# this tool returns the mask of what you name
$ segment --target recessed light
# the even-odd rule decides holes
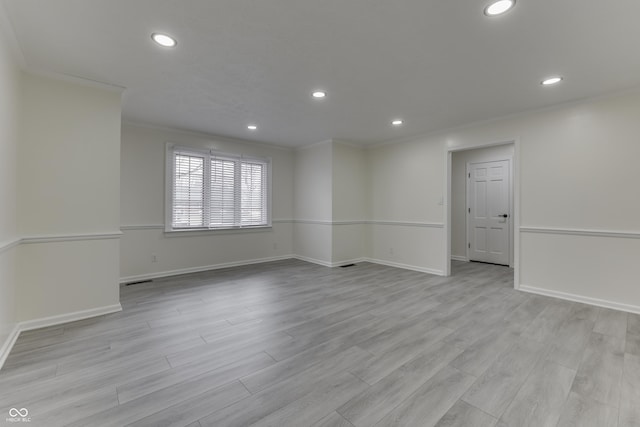
[[[513,8],[515,4],[515,0],[498,0],[487,6],[484,11],[485,15],[490,16],[495,16],[503,14]]]
[[[398,119],[391,121],[391,124],[395,126],[399,126],[403,124],[403,120]]]
[[[550,77],[543,80],[541,83],[544,86],[554,85],[562,81],[563,79],[563,77],[559,76],[553,76],[555,77]]]
[[[326,97],[326,93],[325,91],[317,90],[312,93],[312,95],[314,98],[321,99]]]
[[[255,125],[248,125],[247,128],[248,130],[252,130],[253,131],[257,130],[257,126]]]
[[[173,38],[165,34],[159,33],[153,33],[151,36],[152,40],[156,42],[158,44],[164,47],[174,47],[177,45],[177,41]]]

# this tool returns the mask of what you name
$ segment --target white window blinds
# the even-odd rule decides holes
[[[211,152],[200,152],[170,147],[168,154],[171,158],[172,177],[170,181],[171,188],[171,230],[190,229],[203,229],[257,227],[270,225],[270,210],[269,187],[270,161],[266,159],[247,158]]]
[[[211,177],[210,216],[209,227],[232,227],[238,225],[236,219],[237,204],[236,201],[236,162],[231,160],[217,159],[211,159]]]
[[[266,193],[265,189],[266,175],[266,169],[265,164],[256,162],[241,162],[241,199],[240,220],[242,224],[251,225],[260,225],[267,221],[265,205],[266,205]]]
[[[181,154],[176,153],[175,158],[175,165],[173,195],[173,226],[177,228],[199,227],[203,227],[204,223],[204,158],[200,156]]]

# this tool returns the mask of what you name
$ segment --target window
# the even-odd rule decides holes
[[[223,229],[257,227],[267,227],[271,225],[270,212],[270,159],[253,158],[173,146],[168,146],[167,155],[168,184],[167,231],[174,231],[194,229]]]

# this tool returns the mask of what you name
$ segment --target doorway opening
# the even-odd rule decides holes
[[[445,227],[445,276],[451,275],[451,261],[477,261],[509,266],[514,269],[514,287],[518,288],[519,225],[518,158],[519,145],[517,139],[480,145],[448,148],[446,154],[446,204]]]

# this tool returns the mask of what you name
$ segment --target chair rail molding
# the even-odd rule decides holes
[[[634,239],[640,239],[640,231],[623,231],[613,230],[591,229],[558,228],[554,227],[525,226],[521,226],[518,230],[522,233],[545,234],[552,234],[578,236],[601,237],[621,238]]]

